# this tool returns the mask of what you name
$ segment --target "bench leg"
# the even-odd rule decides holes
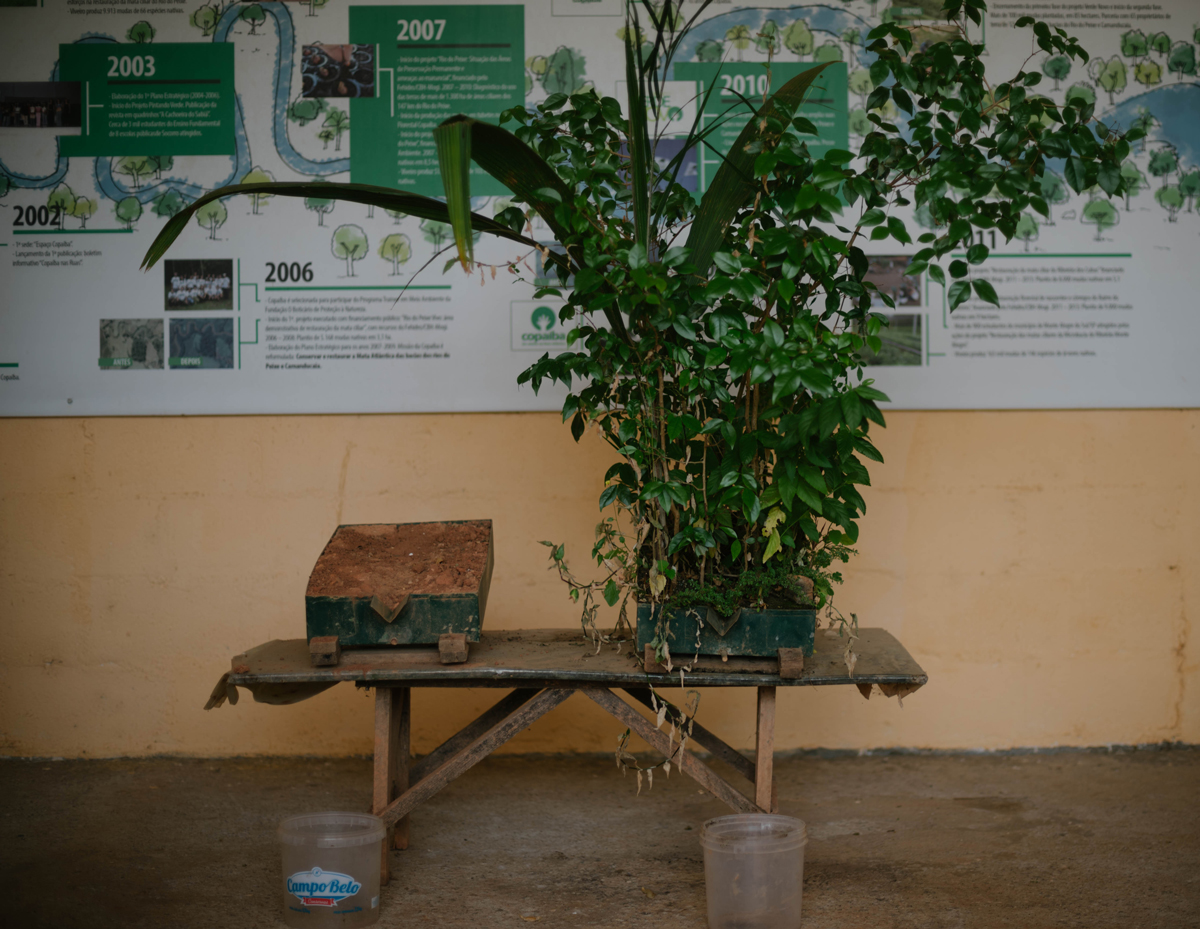
[[[411,720],[411,689],[407,687],[390,687],[380,686],[375,688],[375,733],[372,811],[377,815],[408,788]],[[388,830],[382,847],[381,882],[386,884],[390,878],[389,852],[392,848],[407,849],[409,834],[409,819],[405,817]]]
[[[776,688],[772,686],[759,686],[757,690],[757,717],[755,773],[755,803],[760,809],[771,812],[777,812],[778,808],[773,777],[774,728],[776,698]]]

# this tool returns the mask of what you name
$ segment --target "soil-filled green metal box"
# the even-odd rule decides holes
[[[668,612],[667,639],[671,654],[678,659],[695,654],[714,655],[724,653],[728,656],[761,657],[775,657],[780,649],[802,649],[806,656],[813,653],[816,624],[816,611],[812,609],[767,609],[760,611],[740,610],[732,617],[720,617],[711,608],[697,607],[687,610],[672,610]],[[654,637],[661,606],[639,603],[637,607],[637,647],[640,653]]]
[[[312,571],[306,592],[307,637],[337,636],[342,646],[437,644],[441,634],[464,633],[468,642],[478,642],[494,563],[492,524],[489,519],[423,523],[342,525],[334,532]]]

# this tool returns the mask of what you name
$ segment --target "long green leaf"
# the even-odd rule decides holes
[[[563,203],[570,203],[573,197],[572,191],[540,155],[510,132],[497,126],[458,115],[443,123],[470,127],[470,159],[507,187],[517,198],[533,207],[546,223],[559,242],[567,242],[571,231],[558,220],[557,207]],[[455,199],[469,200],[469,165],[454,157],[441,160],[441,146],[453,144],[435,133],[439,148],[439,161],[449,176],[444,175],[443,182],[452,211]],[[613,305],[603,311],[614,333],[628,341],[628,332],[620,313]],[[563,269],[568,275],[579,269],[579,264],[569,256],[554,252],[544,253],[546,261]],[[478,227],[477,214],[469,214],[470,223]],[[541,244],[522,239],[540,249],[545,249]],[[470,224],[466,228],[468,243],[470,239]],[[465,254],[460,244],[460,261]]]
[[[649,166],[651,156],[647,123],[645,73],[642,67],[640,47],[635,49],[634,43],[640,38],[640,27],[635,8],[631,4],[627,17],[624,37],[628,107],[628,147],[630,159],[630,175],[635,234],[635,242],[649,251],[649,212],[651,173]]]
[[[746,147],[758,133],[760,120],[780,114],[781,110],[792,114],[807,94],[815,78],[827,67],[827,63],[809,69],[793,78],[776,91],[747,123],[723,161],[699,206],[686,243],[691,250],[690,260],[700,274],[706,274],[714,255],[723,241],[727,228],[754,191],[753,163],[756,156],[747,152]]]
[[[296,197],[340,200],[380,207],[426,219],[449,223],[450,217],[446,204],[439,200],[418,194],[370,185],[299,182],[264,182],[223,187],[202,196],[169,219],[146,253],[142,263],[143,271],[153,267],[183,231],[197,210],[212,201],[240,194],[261,194]],[[472,214],[473,227],[478,231],[538,248],[538,243],[485,216]]]
[[[433,134],[438,154],[439,166],[459,260],[464,270],[470,271],[473,261],[473,238],[471,224],[470,197],[471,119],[455,117],[442,123],[434,129]]]
[[[569,203],[573,194],[549,164],[531,148],[511,133],[500,127],[459,115],[444,121],[434,132],[447,202],[452,215],[468,216],[470,192],[469,182],[470,160],[474,162],[508,188],[517,198],[533,207],[561,242],[569,232],[558,220],[555,210],[559,203]],[[454,227],[460,258],[466,265],[470,260],[471,224]],[[546,190],[553,191],[559,199],[543,195]],[[460,139],[470,136],[465,145]],[[464,150],[469,159],[463,157]]]

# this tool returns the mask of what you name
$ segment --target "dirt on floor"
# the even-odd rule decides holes
[[[1173,750],[1112,753],[780,758],[776,766],[780,808],[808,823],[803,904],[803,929],[1006,927],[1020,929],[1200,927],[1200,750]],[[24,929],[129,927],[237,929],[280,926],[280,862],[275,828],[289,814],[330,809],[364,810],[370,801],[371,771],[368,759],[166,759],[119,761],[0,761],[0,924]],[[498,927],[704,927],[706,923],[700,825],[728,811],[677,772],[636,796],[636,780],[618,773],[611,757],[501,756],[484,761],[412,815],[412,848],[391,854],[395,877],[382,894],[380,927],[479,929]]]

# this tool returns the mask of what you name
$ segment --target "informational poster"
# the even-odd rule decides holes
[[[94,415],[537,410],[559,408],[563,390],[518,388],[516,376],[542,353],[568,349],[556,301],[533,299],[543,269],[540,253],[482,237],[475,249],[484,266],[471,275],[447,264],[451,234],[444,224],[322,197],[232,196],[201,208],[163,262],[143,274],[140,259],[166,220],[206,191],[241,181],[353,181],[441,195],[432,127],[455,113],[495,122],[505,110],[590,87],[624,101],[624,0],[531,0],[525,3],[377,3],[354,0],[0,0],[0,415]],[[1041,186],[1052,215],[1028,214],[1011,243],[989,230],[978,233],[993,252],[979,271],[996,285],[1001,307],[970,301],[950,314],[942,286],[907,270],[911,249],[877,243],[870,275],[895,300],[881,350],[865,358],[867,372],[901,409],[1193,406],[1200,404],[1200,378],[1190,360],[1200,337],[1200,14],[1191,0],[1146,3],[993,1],[982,26],[969,26],[968,39],[986,44],[989,73],[998,83],[1023,65],[1044,75],[1034,91],[1058,101],[1083,96],[1109,127],[1147,129],[1125,169],[1130,191],[1120,199],[1071,190],[1055,162]],[[711,122],[816,64],[827,63],[802,111],[820,131],[811,150],[856,149],[870,125],[865,105],[872,89],[865,35],[887,18],[931,42],[940,0],[739,4],[710,5],[681,42],[655,122],[662,162],[675,156],[690,125]],[[702,197],[741,121],[724,126],[684,161],[679,182]],[[1014,22],[1026,14],[1078,34],[1090,61],[1043,54]],[[477,170],[471,180],[475,211],[490,215],[509,205],[503,185]],[[933,226],[927,213],[897,212],[916,233]],[[904,116],[889,105],[877,115],[902,125]],[[534,224],[538,240],[554,245],[546,227]]]

